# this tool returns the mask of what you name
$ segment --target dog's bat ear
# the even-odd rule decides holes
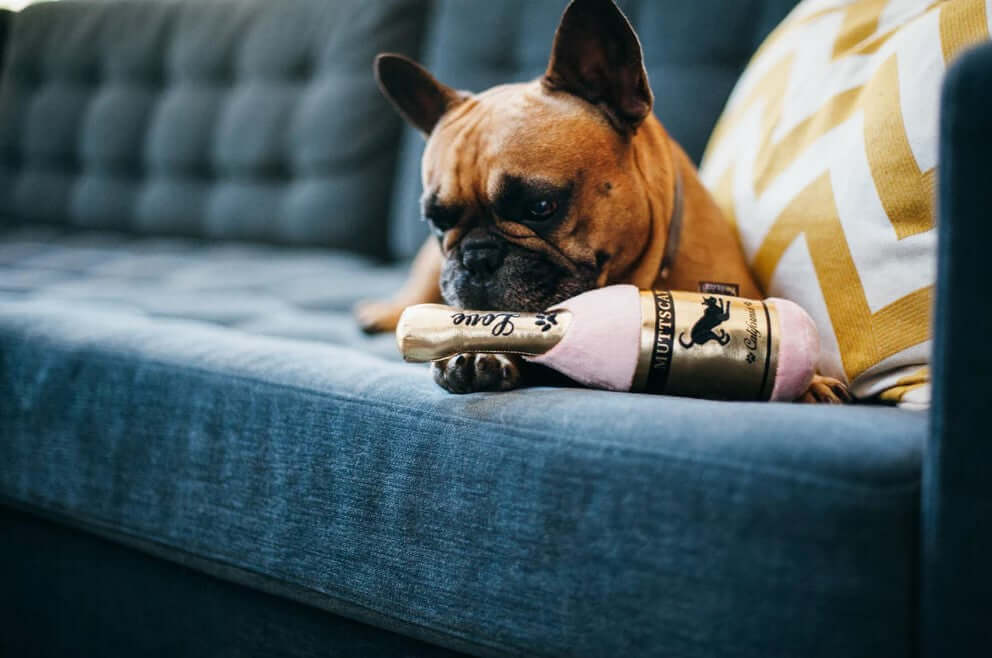
[[[404,118],[428,137],[436,124],[445,113],[464,99],[464,95],[436,80],[427,70],[403,55],[384,53],[376,57],[374,65],[375,77],[382,92]]]
[[[627,19],[612,0],[573,0],[565,10],[554,38],[550,62],[542,82],[547,89],[571,93],[588,101],[605,113],[615,127],[622,132],[633,132],[652,110],[653,98],[643,60],[641,45],[635,32]]]

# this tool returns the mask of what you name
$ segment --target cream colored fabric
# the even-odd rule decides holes
[[[928,397],[927,370],[930,348],[930,317],[935,278],[934,194],[940,85],[949,62],[966,47],[989,38],[992,0],[804,0],[768,38],[739,81],[716,128],[703,161],[701,174],[729,219],[737,225],[743,247],[767,295],[785,297],[805,307],[817,321],[822,341],[820,372],[847,381],[859,397],[875,396],[893,388],[885,400],[925,407]]]

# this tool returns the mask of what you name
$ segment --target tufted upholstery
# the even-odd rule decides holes
[[[183,319],[231,329],[238,332],[335,343],[396,360],[398,356],[392,336],[365,337],[350,314],[351,305],[363,296],[378,297],[388,295],[400,285],[406,266],[377,266],[366,259],[348,252],[257,244],[208,242],[171,237],[143,237],[96,231],[69,231],[55,227],[29,227],[0,233],[0,301],[47,300],[82,315],[93,312],[115,312],[126,326],[134,318]]]
[[[640,36],[655,101],[655,113],[696,162],[700,159],[711,130],[740,72],[764,37],[795,4],[797,0],[695,0],[617,0]],[[438,0],[428,26],[428,48],[423,61],[440,80],[457,88],[478,91],[497,84],[529,80],[541,75],[546,67],[554,32],[566,0]],[[392,213],[390,236],[392,251],[399,256],[412,254],[428,233],[419,219],[421,137],[412,130],[406,130]]]
[[[64,2],[32,6],[15,17],[0,88],[0,217],[13,222],[63,224],[79,227],[332,246],[374,254],[383,252],[387,195],[392,179],[399,123],[380,96],[371,75],[371,58],[380,50],[416,52],[425,3],[420,0],[345,1],[299,0],[280,2],[226,0],[217,2]]]

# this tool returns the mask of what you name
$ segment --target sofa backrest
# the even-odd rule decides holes
[[[373,55],[384,50],[418,54],[426,0],[188,0],[92,0],[38,4],[13,17],[0,84],[0,221],[52,224],[139,232],[324,245],[380,255],[386,250],[386,224],[400,122],[376,88],[372,72]]]
[[[739,74],[767,33],[791,10],[798,0],[619,0],[620,5],[640,35],[655,102],[655,114],[697,163],[710,133]],[[545,71],[555,29],[567,0],[437,0],[427,28],[424,63],[443,82],[457,88],[478,91],[496,84],[534,79]],[[390,232],[393,254],[402,258],[413,253],[427,234],[419,209],[420,184],[419,167],[423,141],[414,131],[405,132],[393,206]]]

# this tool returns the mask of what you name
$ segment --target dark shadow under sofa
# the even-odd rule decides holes
[[[983,412],[992,354],[983,343],[992,326],[983,293],[989,148],[992,144],[992,49],[971,52],[954,68],[944,89],[940,180],[941,242],[932,411],[720,402],[547,388],[453,397],[434,385],[426,368],[400,362],[391,336],[365,337],[349,315],[355,300],[390,294],[425,231],[417,219],[419,137],[403,129],[374,86],[370,59],[379,51],[401,51],[424,61],[446,82],[469,90],[541,74],[562,1],[174,2],[58,2],[5,15],[0,116],[0,655],[565,655],[938,657],[976,655],[987,649],[992,502],[986,470],[992,454]],[[763,37],[792,6],[790,0],[666,2],[621,2],[643,39],[660,118],[696,160],[736,78]]]

